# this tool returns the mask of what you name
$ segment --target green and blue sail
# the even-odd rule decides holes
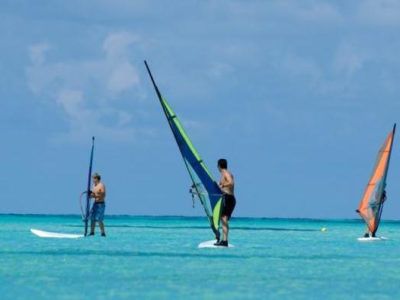
[[[192,181],[192,185],[191,192],[198,197],[203,206],[209,220],[210,226],[218,240],[220,236],[219,228],[222,200],[222,193],[218,185],[213,178],[207,167],[194,147],[177,116],[167,102],[162,96],[156,84],[146,61],[145,60],[145,65],[159,100],[179,148],[183,159]]]

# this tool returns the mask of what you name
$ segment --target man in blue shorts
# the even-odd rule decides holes
[[[94,198],[94,203],[91,210],[90,214],[91,222],[91,230],[89,235],[95,235],[95,225],[97,221],[101,231],[101,236],[106,237],[105,230],[103,221],[104,217],[105,205],[106,190],[105,185],[101,182],[101,178],[100,174],[96,173],[93,175],[93,179],[94,185],[93,190],[91,194],[91,198]]]

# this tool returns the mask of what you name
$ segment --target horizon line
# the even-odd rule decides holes
[[[256,217],[242,216],[238,216],[231,219],[254,219],[277,220],[301,220],[324,221],[358,221],[362,222],[362,219],[358,218],[323,218],[301,217]],[[174,215],[162,215],[128,214],[110,214],[106,216],[110,218],[129,217],[134,217],[157,218],[187,218],[206,219],[206,216]],[[29,213],[0,213],[0,216],[21,216],[44,217],[77,217],[81,218],[81,215],[77,214],[51,214]],[[382,221],[387,222],[400,222],[400,219],[382,219]]]

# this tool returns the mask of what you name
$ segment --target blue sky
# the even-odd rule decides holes
[[[0,151],[1,213],[78,213],[78,196],[85,187],[91,136],[97,137],[94,169],[102,173],[108,189],[108,214],[203,215],[199,205],[193,210],[188,190],[190,183],[177,148],[145,71],[142,59],[147,59],[161,90],[182,121],[193,142],[217,178],[216,159],[226,157],[237,180],[237,216],[279,217],[357,218],[355,211],[368,179],[378,150],[395,121],[399,121],[400,99],[400,38],[400,2],[391,0],[355,1],[170,1],[167,7],[164,1],[35,1],[4,1],[0,3],[0,134],[2,140]],[[399,148],[396,139],[388,181],[388,198],[383,217],[397,220],[400,215],[400,169]]]

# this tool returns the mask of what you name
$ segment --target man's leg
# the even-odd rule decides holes
[[[221,240],[226,241],[228,240],[229,226],[228,222],[228,218],[227,216],[223,216],[221,217],[222,223],[223,235],[223,239]]]
[[[220,246],[227,246],[227,236],[228,230],[227,225],[228,227],[227,221],[227,217],[225,216],[221,216],[220,221],[221,219],[222,227],[222,239],[217,240],[217,242],[213,245]]]
[[[105,229],[103,221],[99,221],[99,226],[101,231],[101,235],[104,236],[105,236]]]
[[[364,236],[365,237],[369,237],[370,235],[369,228],[367,224],[366,226],[366,230]]]
[[[95,221],[92,220],[91,223],[91,228],[90,235],[94,235],[95,231]]]

